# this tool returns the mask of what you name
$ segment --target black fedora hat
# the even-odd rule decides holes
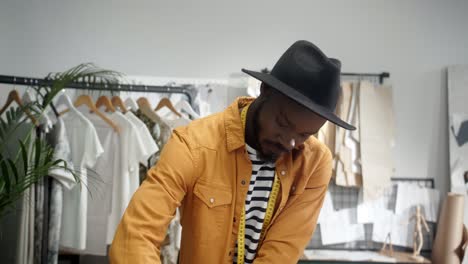
[[[356,128],[340,119],[334,112],[339,98],[341,89],[340,84],[340,80],[341,62],[337,59],[329,58],[315,45],[305,40],[301,40],[294,43],[280,58],[275,65],[270,73],[264,73],[242,69],[242,71],[261,81],[331,122],[339,126],[349,130],[355,130]]]

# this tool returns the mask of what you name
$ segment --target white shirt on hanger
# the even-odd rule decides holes
[[[120,173],[115,173],[112,190],[112,206],[111,213],[109,217],[107,233],[107,244],[111,244],[116,230],[122,216],[134,192],[134,186],[139,184],[139,162],[146,157],[145,147],[139,135],[138,130],[121,112],[117,112],[107,115],[113,122],[119,126],[120,130],[119,134],[120,138],[121,152]]]
[[[88,182],[88,206],[86,244],[86,249],[81,253],[100,256],[106,256],[107,252],[107,231],[108,219],[111,212],[113,185],[115,175],[121,175],[121,148],[120,135],[107,123],[100,117],[95,114],[89,112],[88,108],[79,108],[82,112],[93,124],[97,132],[100,141],[103,147],[104,152],[97,161],[93,170],[96,172],[97,176]]]
[[[71,250],[82,250],[86,248],[86,243],[88,192],[88,184],[87,169],[93,167],[98,157],[104,152],[95,129],[92,123],[78,111],[72,109],[62,117],[66,128],[66,136],[70,146],[71,160],[74,165],[74,170],[79,173],[80,183],[75,185],[71,190],[64,190],[63,197],[63,203],[62,224],[60,234],[60,247]]]
[[[152,155],[158,151],[159,149],[154,140],[151,134],[151,133],[143,121],[142,121],[137,117],[130,111],[125,112],[125,116],[137,129],[141,139],[142,140],[145,154],[144,158],[140,162],[144,165],[146,165],[147,161],[150,157]]]

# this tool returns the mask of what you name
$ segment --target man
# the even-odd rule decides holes
[[[263,82],[259,98],[239,98],[223,112],[193,122],[186,127],[176,129],[163,151],[159,163],[149,171],[147,179],[136,193],[125,213],[115,236],[110,253],[111,263],[160,263],[160,246],[165,237],[167,226],[175,214],[176,208],[180,208],[182,229],[180,263],[202,264],[235,263],[296,263],[313,233],[331,175],[332,167],[332,155],[325,145],[313,137],[327,120],[347,129],[355,129],[337,117],[334,112],[340,92],[340,61],[325,56],[319,48],[307,41],[297,41],[285,52],[273,68],[271,74],[242,70]]]

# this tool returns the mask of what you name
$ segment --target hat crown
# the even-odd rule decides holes
[[[320,49],[313,44],[305,40],[301,40],[296,42],[289,48],[285,52],[276,63],[271,72],[271,75],[299,92],[315,103],[324,107],[334,113],[340,92],[340,76],[341,64],[339,60],[327,57]]]

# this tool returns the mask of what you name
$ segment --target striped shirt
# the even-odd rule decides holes
[[[256,150],[246,144],[248,155],[252,163],[252,173],[248,192],[245,203],[245,218],[246,222],[245,229],[245,241],[244,262],[247,264],[252,263],[255,258],[257,250],[261,232],[263,225],[269,197],[272,189],[275,171],[275,163],[267,162],[258,159]],[[237,258],[238,246],[236,243],[236,248],[233,263],[237,263]]]

